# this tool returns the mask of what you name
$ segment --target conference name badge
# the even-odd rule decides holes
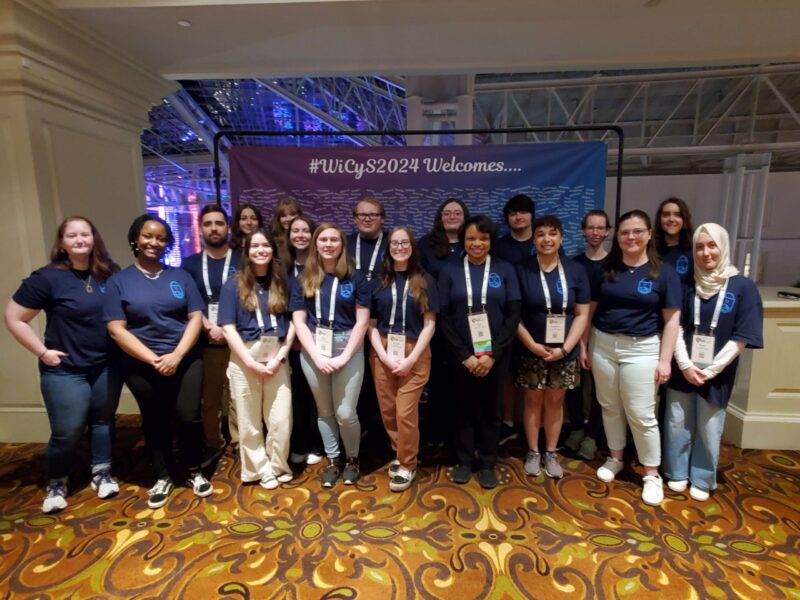
[[[468,315],[469,328],[475,355],[492,354],[492,347],[491,334],[489,325],[488,314],[484,312],[473,314]]]
[[[317,326],[315,334],[315,342],[317,350],[324,358],[332,358],[333,354],[333,329],[329,327]]]
[[[563,344],[565,340],[566,330],[566,315],[548,315],[546,321],[545,344]]]
[[[208,304],[208,319],[214,326],[218,326],[218,319],[219,303],[213,302]]]
[[[406,336],[402,334],[388,333],[387,338],[387,353],[389,357],[395,360],[403,360],[405,357],[405,352]]]
[[[713,363],[715,339],[713,335],[706,335],[694,334],[692,337],[692,343],[691,360],[698,368],[703,368],[708,366]]]
[[[279,340],[277,336],[273,335],[261,335],[259,339],[251,349],[251,355],[255,361],[260,363],[265,364],[271,359],[275,357],[279,348]]]

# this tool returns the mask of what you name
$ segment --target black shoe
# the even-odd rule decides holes
[[[469,480],[471,476],[471,467],[468,465],[459,464],[454,467],[453,474],[453,481],[458,484],[466,484]]]
[[[519,432],[515,426],[510,426],[502,422],[501,428],[499,445],[503,445],[514,439],[518,438]]]
[[[338,458],[336,459],[329,459],[329,465],[325,467],[321,475],[322,487],[331,488],[336,482],[338,480],[341,473],[341,464]]]
[[[356,456],[355,458],[348,458],[342,475],[343,481],[346,485],[352,485],[356,483],[360,476],[359,460]]]
[[[481,469],[478,474],[478,481],[482,488],[487,489],[492,489],[498,486],[498,482],[497,477],[495,473],[494,469]]]

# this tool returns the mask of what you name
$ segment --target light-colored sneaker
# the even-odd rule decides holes
[[[647,504],[651,506],[659,506],[662,502],[664,498],[663,483],[661,477],[658,475],[648,475],[643,478],[642,500]]]
[[[97,496],[102,499],[108,498],[119,493],[120,490],[119,485],[116,479],[112,477],[109,470],[103,470],[94,474],[90,484],[92,489],[97,492]]]
[[[293,480],[294,475],[292,474],[294,473],[283,473],[279,475],[276,478],[279,483],[287,483]]]
[[[47,514],[65,509],[67,506],[66,495],[67,491],[65,482],[61,480],[53,480],[48,485],[42,507],[42,511]]]
[[[401,467],[401,461],[394,459],[388,468],[388,475],[392,478],[396,476],[398,472]]]
[[[611,483],[623,468],[624,464],[622,460],[619,460],[609,456],[601,467],[599,467],[596,473],[598,479],[606,483]]]
[[[278,479],[272,474],[267,475],[263,476],[259,483],[262,487],[268,490],[276,489],[279,485]]]
[[[544,468],[545,474],[549,477],[555,479],[563,478],[564,474],[563,469],[560,464],[560,460],[559,455],[555,452],[548,452],[545,453]]]
[[[156,484],[148,491],[148,499],[147,504],[149,508],[154,509],[164,506],[167,502],[168,498],[174,487],[173,482],[168,478],[162,478],[157,480]]]
[[[709,491],[701,489],[692,485],[689,489],[689,494],[691,498],[697,501],[702,502],[709,500],[710,495]]]
[[[580,444],[580,448],[577,453],[579,457],[589,461],[594,460],[597,452],[597,446],[596,442],[593,438],[589,437],[585,437]]]
[[[688,480],[680,480],[676,481],[667,481],[667,487],[672,491],[680,493],[686,491],[688,484]]]
[[[414,470],[409,470],[399,466],[395,474],[392,478],[389,485],[390,490],[397,492],[404,491],[410,487],[415,477],[416,471]]]
[[[198,471],[191,474],[187,482],[188,485],[192,488],[195,495],[199,497],[207,497],[213,493],[213,488],[211,484],[200,471]]]
[[[526,455],[525,463],[523,468],[527,475],[534,476],[534,477],[539,475],[541,471],[541,454],[537,451],[529,450]]]
[[[306,461],[306,465],[315,465],[321,462],[323,458],[323,456],[319,454],[312,452],[307,455]]]
[[[566,447],[573,451],[578,451],[584,438],[584,432],[581,428],[581,430],[575,430],[571,431],[564,443]]]

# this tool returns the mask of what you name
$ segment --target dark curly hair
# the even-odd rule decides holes
[[[135,257],[139,256],[139,250],[136,244],[138,238],[145,223],[152,221],[158,222],[164,227],[167,234],[167,242],[165,250],[165,255],[170,252],[175,243],[175,239],[170,226],[165,220],[155,215],[145,213],[136,218],[132,223],[128,232],[128,243]]]

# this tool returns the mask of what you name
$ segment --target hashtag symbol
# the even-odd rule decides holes
[[[311,174],[315,174],[317,172],[319,159],[312,159],[309,164],[309,171]]]

